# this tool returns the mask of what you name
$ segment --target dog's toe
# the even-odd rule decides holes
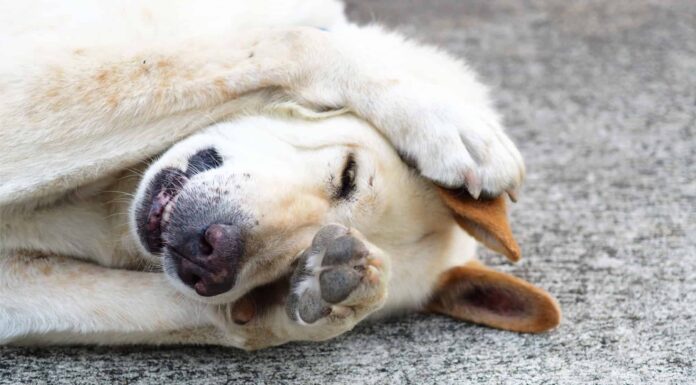
[[[321,295],[322,299],[331,304],[339,303],[347,298],[355,290],[362,280],[362,274],[355,269],[349,266],[340,266],[322,272],[319,279]]]
[[[362,241],[351,235],[344,235],[335,239],[327,246],[325,255],[322,261],[322,266],[330,266],[344,264],[351,264],[351,262],[359,262],[367,257],[369,253],[369,251]]]
[[[297,314],[302,321],[309,324],[313,323],[324,317],[325,317],[331,313],[331,307],[324,302],[319,294],[315,291],[307,290],[299,297],[299,301],[297,303]]]
[[[303,255],[291,280],[291,295],[287,303],[287,311],[291,318],[309,324],[314,323],[323,318],[342,319],[348,314],[364,314],[379,307],[386,295],[386,278],[384,272],[384,264],[378,259],[370,254],[368,247],[345,227],[338,225],[331,225],[323,228],[317,233],[311,247]]]

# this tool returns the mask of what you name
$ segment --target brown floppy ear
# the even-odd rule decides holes
[[[437,186],[437,189],[442,200],[455,214],[455,219],[460,226],[471,235],[489,248],[506,256],[512,261],[518,261],[521,255],[519,247],[512,234],[507,218],[505,196],[500,196],[491,200],[475,199],[463,189],[457,190],[450,190]]]
[[[433,296],[426,310],[447,315],[457,319],[468,321],[501,329],[529,333],[536,333],[546,331],[555,327],[560,323],[561,312],[556,300],[545,291],[519,278],[486,267],[476,260],[463,266],[451,268],[442,274]]]

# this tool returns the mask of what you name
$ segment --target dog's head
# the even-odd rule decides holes
[[[288,273],[297,256],[309,245],[313,236],[320,227],[335,222],[356,228],[375,245],[406,260],[405,254],[423,252],[442,254],[449,245],[433,245],[432,239],[444,234],[450,234],[457,223],[486,245],[515,259],[520,256],[507,227],[502,198],[487,203],[476,201],[458,193],[436,188],[407,166],[389,144],[369,125],[353,117],[345,116],[314,122],[300,120],[253,117],[216,125],[172,147],[148,168],[137,191],[131,214],[131,226],[144,254],[162,259],[165,272],[174,285],[184,292],[210,303],[228,303],[236,300],[254,288],[273,281]],[[441,269],[432,274],[434,287],[439,275],[453,265],[451,261],[440,263]]]
[[[347,116],[315,122],[255,117],[217,125],[172,147],[147,169],[137,192],[132,211],[132,225],[144,253],[163,260],[165,272],[181,290],[211,303],[224,303],[235,300],[254,287],[278,278],[283,272],[287,272],[299,253],[308,246],[317,230],[328,223],[340,223],[356,228],[380,248],[390,242],[412,243],[431,233],[447,228],[451,221],[449,212],[437,197],[437,193],[429,184],[406,166],[387,142],[368,125],[358,119]]]

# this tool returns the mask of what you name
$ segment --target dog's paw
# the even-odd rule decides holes
[[[403,160],[408,164],[414,167],[425,177],[444,187],[454,189],[465,188],[475,197],[495,197],[507,191],[514,200],[514,191],[521,185],[525,172],[524,165],[521,154],[503,130],[496,113],[484,103],[462,104],[438,94],[432,94],[426,99],[416,95],[410,104],[416,104],[407,114],[411,116],[403,123],[407,125],[407,132],[391,138]]]
[[[315,237],[310,248],[304,252],[291,279],[291,291],[285,308],[289,318],[302,325],[313,326],[326,326],[344,331],[350,330],[356,323],[382,306],[386,298],[388,270],[386,257],[373,255],[378,251],[372,252],[364,242],[358,239],[359,235],[345,227],[338,225],[329,225],[322,228]]]

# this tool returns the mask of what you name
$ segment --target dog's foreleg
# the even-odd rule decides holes
[[[485,88],[462,63],[434,49],[420,46],[378,29],[347,25],[328,32],[310,28],[288,28],[252,31],[237,35],[132,49],[121,47],[63,47],[38,50],[24,60],[14,57],[7,71],[0,71],[0,88],[4,92],[0,102],[0,207],[39,201],[122,169],[159,152],[202,127],[239,112],[253,112],[289,100],[319,110],[348,108],[372,123],[388,137],[406,159],[415,164],[425,176],[452,188],[466,185],[474,196],[484,190],[495,194],[519,184],[524,172],[519,153],[503,132],[496,112],[492,109]]]
[[[106,266],[122,266],[135,259],[132,255],[120,251],[127,248],[123,247],[121,237],[113,231],[109,219],[112,214],[107,210],[106,205],[96,200],[68,203],[16,215],[11,215],[7,213],[0,213],[0,223],[4,224],[0,233],[0,259],[16,250],[32,250],[49,254],[68,255],[97,262]]]
[[[186,298],[176,292],[162,274],[110,269],[73,259],[57,257],[40,257],[24,254],[0,257],[0,344],[17,343],[39,344],[54,343],[87,343],[108,344],[133,343],[221,343],[215,340],[216,333],[208,318],[205,305]]]
[[[512,190],[520,184],[524,175],[524,165],[518,150],[504,132],[501,121],[488,95],[488,89],[478,80],[476,75],[463,61],[435,48],[416,43],[376,26],[361,27],[348,24],[328,31],[324,39],[329,43],[313,44],[326,47],[318,54],[326,65],[315,69],[312,75],[313,82],[305,87],[290,87],[290,91],[298,91],[300,99],[345,107],[370,122],[390,140],[404,159],[428,178],[448,187],[466,187],[476,198],[480,194],[497,195],[506,190]]]
[[[272,76],[279,69],[262,55],[254,53],[255,46],[268,38],[279,46],[292,45],[292,41],[277,41],[277,35],[268,35],[262,31],[251,31],[234,35],[188,41],[176,41],[150,46],[139,43],[135,47],[83,47],[51,46],[23,55],[20,51],[0,67],[0,152],[0,208],[34,206],[53,200],[70,190],[131,166],[135,163],[157,154],[188,135],[240,111],[257,111],[272,101],[271,94],[281,86]],[[253,93],[263,88],[268,92]]]
[[[238,304],[222,305],[208,305],[185,297],[170,284],[164,274],[112,269],[70,258],[17,253],[0,257],[0,344],[53,344],[80,343],[99,344],[211,344],[237,347],[249,350],[277,345],[291,341],[316,341],[331,338],[350,330],[361,320],[381,307],[386,299],[390,266],[388,257],[354,230],[350,232],[343,227],[331,225],[322,229],[299,263],[290,281],[290,292],[285,299],[260,314],[252,315],[251,322],[239,323],[233,314]]]

